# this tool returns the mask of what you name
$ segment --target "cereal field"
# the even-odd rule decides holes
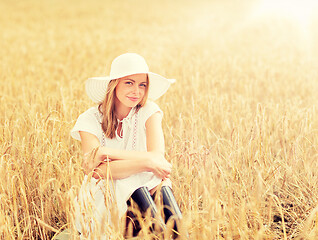
[[[172,179],[175,195],[183,212],[183,228],[187,230],[191,239],[318,239],[318,61],[318,15],[315,6],[304,8],[312,2],[308,0],[288,11],[287,5],[282,4],[283,14],[266,6],[255,0],[197,0],[155,0],[90,0],[45,0],[0,0],[0,57],[0,239],[50,239],[65,229],[74,230],[72,203],[83,178],[80,144],[71,138],[69,133],[79,114],[94,105],[85,94],[84,83],[88,77],[108,75],[112,59],[125,52],[135,52],[145,57],[152,71],[177,80],[165,95],[157,101],[164,113],[163,125],[166,143],[166,157],[173,165]],[[121,229],[111,229],[113,239],[122,239]],[[299,1],[290,1],[289,6]]]

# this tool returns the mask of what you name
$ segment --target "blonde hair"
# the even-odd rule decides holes
[[[106,95],[104,101],[99,104],[98,108],[99,112],[103,114],[102,121],[101,125],[106,137],[111,139],[115,138],[116,134],[116,130],[118,126],[118,122],[116,117],[115,114],[115,101],[116,95],[115,90],[120,80],[121,79],[114,79],[109,82],[107,88]],[[139,111],[140,108],[144,106],[148,98],[149,80],[148,73],[147,76],[147,82],[144,97],[136,107],[136,111]]]

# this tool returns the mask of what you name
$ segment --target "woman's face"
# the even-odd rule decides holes
[[[125,106],[131,108],[136,106],[140,103],[144,96],[146,92],[147,86],[147,74],[142,73],[144,74],[136,74],[127,76],[120,79],[119,78],[119,82],[117,85],[115,91],[116,97],[119,102]]]

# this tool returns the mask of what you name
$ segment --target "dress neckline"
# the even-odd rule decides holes
[[[136,107],[135,107],[133,108],[132,108],[126,117],[121,120],[117,119],[118,126],[115,133],[116,133],[116,139],[120,141],[122,141],[124,139],[124,135],[128,128],[130,128],[131,129],[133,125],[132,120],[133,117],[136,112]],[[118,134],[118,128],[120,123],[122,123],[121,128],[120,134]]]

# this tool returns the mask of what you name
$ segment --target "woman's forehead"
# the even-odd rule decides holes
[[[146,73],[143,73],[139,74],[135,74],[123,77],[123,78],[120,79],[123,80],[132,80],[136,82],[141,82],[145,81],[146,83],[147,79],[147,75]]]

